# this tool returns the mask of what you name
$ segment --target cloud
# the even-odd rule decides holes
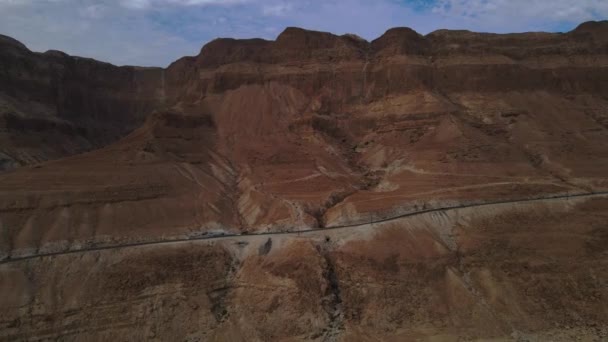
[[[608,18],[608,1],[604,0],[538,0],[534,1],[526,0],[440,0],[432,7],[432,12],[445,18],[455,19],[470,27],[482,27],[488,30],[501,32],[510,31],[523,31],[531,29],[549,29],[570,26],[587,20]]]
[[[262,11],[264,15],[271,16],[284,16],[294,9],[294,3],[283,2],[281,3],[277,3],[268,5],[264,5]]]
[[[408,26],[424,34],[440,28],[467,29],[478,31],[507,32],[538,30],[558,31],[569,30],[582,21],[608,18],[608,0],[420,0],[304,0],[0,0],[0,33],[14,37],[36,51],[56,49],[75,55],[90,57],[118,64],[165,66],[180,56],[197,54],[203,44],[217,37],[249,38],[254,37],[273,39],[287,26],[296,26],[340,34],[353,33],[370,40],[376,38],[390,27]]]
[[[201,41],[191,41],[162,28],[149,17],[121,7],[112,1],[31,1],[31,5],[23,2],[18,6],[6,6],[0,2],[0,16],[0,33],[11,36],[19,40],[35,51],[45,51],[49,49],[61,50],[73,55],[89,57],[122,65],[166,65],[180,55],[196,53]]]
[[[97,19],[102,18],[106,11],[106,9],[104,5],[98,4],[93,4],[95,5],[90,5],[86,6],[79,10],[79,14],[84,17],[92,19]]]
[[[156,6],[165,6],[169,5],[180,6],[193,6],[218,5],[222,6],[238,4],[248,2],[248,0],[122,0],[121,4],[129,8],[144,9]]]

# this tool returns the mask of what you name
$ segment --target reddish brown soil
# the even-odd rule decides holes
[[[0,338],[10,340],[46,338],[68,340],[94,339],[221,340],[241,341],[260,340],[374,341],[379,340],[397,341],[434,340],[440,341],[473,340],[517,341],[521,340],[602,341],[608,337],[606,280],[608,276],[606,223],[608,219],[608,199],[597,198],[590,200],[556,200],[523,204],[494,205],[483,209],[462,209],[407,218],[394,222],[299,236],[245,236],[207,242],[195,242],[110,250],[35,259],[0,265],[0,289],[4,295],[0,297]]]
[[[591,22],[567,33],[488,34],[442,30],[423,36],[407,28],[394,28],[370,43],[353,36],[287,28],[275,41],[219,39],[204,46],[198,56],[181,58],[166,69],[122,67],[54,52],[35,53],[8,37],[0,36],[0,167],[0,176],[0,258],[115,244],[212,234],[299,230],[376,220],[431,207],[608,190],[608,22]],[[549,338],[551,331],[566,335],[568,325],[584,336],[605,332],[604,290],[606,256],[600,244],[605,203],[599,200],[559,215],[548,211],[477,218],[457,226],[458,238],[448,244],[435,232],[443,221],[435,218],[419,233],[397,227],[368,239],[353,233],[353,241],[336,246],[306,239],[272,243],[270,255],[260,240],[241,249],[225,244],[194,244],[195,252],[181,253],[185,246],[41,259],[2,268],[14,275],[2,280],[9,293],[31,292],[0,297],[9,304],[2,336],[12,339],[67,335],[79,338],[166,339],[173,335],[236,340],[255,335],[260,339],[359,339],[474,338]],[[80,283],[89,268],[97,269],[91,284]],[[96,321],[90,319],[102,306],[109,311]],[[171,328],[159,329],[164,319]]]

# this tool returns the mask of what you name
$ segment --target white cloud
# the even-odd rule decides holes
[[[263,6],[262,9],[263,14],[269,16],[283,16],[287,15],[290,11],[292,11],[294,7],[294,3],[283,2],[282,3],[278,3],[266,5]]]
[[[137,9],[146,8],[151,4],[151,0],[124,0],[120,2],[125,6],[125,7]]]
[[[608,18],[608,0],[537,0],[533,1],[527,0],[439,0],[433,8],[432,12],[453,20],[460,20],[465,24],[486,27],[501,31],[516,30],[521,31],[530,26],[537,26],[541,27],[556,24],[578,23],[593,19]],[[502,26],[505,30],[499,30]]]
[[[106,7],[102,4],[95,4],[93,5],[89,5],[79,9],[79,12],[81,16],[91,19],[98,19],[102,17],[106,11]]]
[[[139,9],[144,9],[156,6],[176,5],[179,6],[194,6],[217,5],[223,6],[244,3],[248,2],[248,0],[121,0],[121,2],[125,7]]]
[[[183,55],[196,53],[205,39],[191,41],[161,27],[148,17],[119,6],[116,1],[78,1],[66,0],[62,2],[32,1],[29,5],[23,3],[19,6],[5,6],[0,9],[0,34],[8,35],[22,42],[33,51],[45,51],[51,49],[61,50],[69,54],[93,58],[120,65],[131,64],[129,65],[163,66]]]

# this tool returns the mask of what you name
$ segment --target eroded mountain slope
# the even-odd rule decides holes
[[[114,142],[142,124],[146,116],[153,110],[162,106],[164,99],[162,86],[164,70],[157,68],[119,67],[90,59],[70,56],[58,51],[48,51],[44,53],[34,53],[12,38],[0,35],[0,171],[13,169],[17,167],[72,155],[101,147]]]
[[[602,341],[608,337],[606,280],[608,276],[606,223],[608,199],[598,196],[593,198],[564,199],[460,209],[419,215],[388,222],[346,229],[287,236],[247,236],[80,253],[18,261],[0,265],[0,293],[12,295],[0,295],[0,339],[13,340],[59,339],[64,340],[101,340],[116,339],[240,341],[378,341],[455,341],[463,339],[473,341],[573,341]]]
[[[608,163],[607,23],[585,23],[572,32],[561,34],[539,33],[501,35],[454,31],[439,31],[423,36],[404,28],[393,29],[370,43],[351,35],[340,36],[288,27],[275,41],[218,39],[206,45],[198,56],[181,58],[163,71],[162,93],[152,99],[164,103],[153,108],[142,126],[110,146],[84,154],[23,168],[0,175],[0,217],[3,256],[76,248],[80,246],[224,232],[290,230],[374,220],[426,207],[455,203],[606,190]]]

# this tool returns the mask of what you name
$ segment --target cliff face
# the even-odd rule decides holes
[[[17,169],[0,174],[0,294],[0,334],[0,338],[161,339],[276,340],[406,340],[423,339],[572,340],[575,336],[598,340],[606,337],[606,266],[606,199],[564,199],[443,211],[392,220],[385,219],[426,209],[608,190],[608,22],[589,22],[568,33],[489,34],[442,30],[423,36],[407,28],[394,28],[370,43],[358,37],[288,28],[274,41],[219,39],[204,46],[198,56],[181,58],[166,69],[120,67],[54,52],[34,53],[8,37],[0,37],[0,149],[3,169]],[[132,247],[134,243],[227,234],[242,234],[217,240]],[[351,228],[302,234],[253,236],[265,232],[292,232],[357,223]],[[126,244],[130,246],[21,260],[15,258]]]
[[[0,36],[0,171],[20,166],[79,153],[106,145],[115,141],[143,123],[144,118],[162,103],[162,80],[163,70],[158,68],[119,67],[89,59],[69,56],[59,51],[48,51],[44,53],[33,53],[20,43],[8,37]]]
[[[205,46],[197,57],[180,59],[168,68],[173,87],[183,96],[189,95],[188,89],[192,89],[193,97],[205,93],[219,93],[247,84],[262,84],[272,80],[287,83],[309,95],[315,95],[324,88],[341,88],[345,92],[332,99],[340,104],[353,99],[371,101],[392,94],[415,89],[431,89],[437,91],[476,91],[543,90],[606,93],[606,34],[608,24],[600,22],[583,24],[567,34],[539,33],[507,34],[489,34],[460,31],[441,30],[422,36],[409,28],[394,28],[370,43],[351,35],[337,36],[327,33],[288,28],[275,41],[218,39]],[[194,80],[183,78],[186,69],[190,75],[202,74]],[[593,69],[593,73],[584,72]]]
[[[158,68],[119,67],[85,58],[72,57],[58,51],[34,54],[22,44],[6,36],[0,36],[0,118],[2,146],[0,168],[7,169],[95,149],[115,141],[142,124],[145,117],[156,110],[167,106],[199,103],[202,97],[234,90],[244,85],[261,85],[273,82],[287,85],[322,103],[320,111],[340,113],[350,104],[376,102],[388,96],[423,90],[439,93],[460,92],[545,91],[606,96],[607,26],[606,22],[588,22],[566,34],[532,33],[499,35],[459,31],[440,30],[423,36],[408,28],[393,28],[371,43],[353,35],[338,36],[328,33],[288,28],[274,41],[258,40],[217,39],[204,46],[198,56],[181,58],[165,70]]]
[[[118,67],[57,52],[33,53],[17,42],[3,37],[1,93],[5,166],[53,158],[103,146],[144,122],[127,136],[103,149],[0,175],[4,251],[37,248],[69,248],[70,240],[97,243],[125,239],[156,239],[161,235],[179,236],[203,234],[220,230],[231,232],[297,229],[367,221],[388,217],[427,206],[605,189],[608,160],[608,22],[586,23],[569,33],[489,34],[442,30],[423,36],[407,28],[394,28],[370,43],[352,35],[341,36],[289,27],[275,41],[219,39],[206,44],[197,57],[183,57],[164,70]]]

